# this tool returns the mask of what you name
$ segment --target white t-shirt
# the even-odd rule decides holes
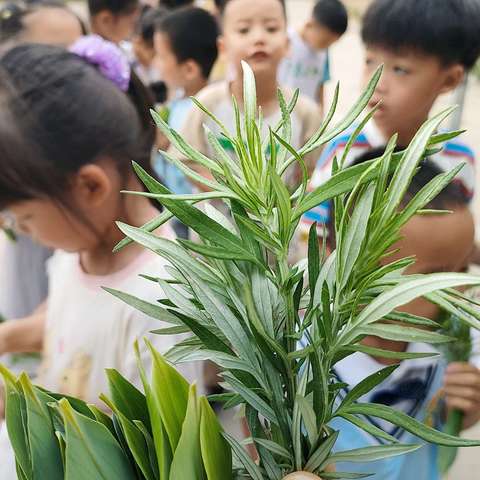
[[[80,266],[78,254],[55,252],[48,265],[50,282],[43,359],[37,383],[50,390],[81,398],[87,402],[99,404],[98,395],[103,392],[108,394],[108,385],[105,373],[106,368],[115,368],[130,381],[138,386],[140,381],[133,348],[134,341],[138,339],[146,369],[150,364],[150,356],[142,339],[146,336],[162,354],[185,337],[177,335],[155,335],[148,332],[168,325],[148,317],[100,288],[106,286],[122,291],[154,303],[163,296],[161,288],[157,283],[141,278],[140,273],[164,278],[168,276],[165,269],[166,260],[145,249],[136,260],[122,270],[108,276],[95,276],[84,273]],[[189,382],[202,379],[198,364],[184,364],[179,369]],[[171,236],[171,228],[163,228],[162,236]]]
[[[294,89],[299,89],[300,93],[316,101],[318,89],[321,85],[330,79],[329,62],[328,49],[320,50],[312,49],[302,38],[296,30],[290,29],[288,33],[290,42],[290,46],[289,53],[280,64],[278,72],[278,80],[280,85]]]

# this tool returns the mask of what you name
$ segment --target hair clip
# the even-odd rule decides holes
[[[85,60],[89,63],[97,67],[100,72],[103,76],[111,81],[121,90],[125,92],[128,90],[131,74],[131,69],[126,57],[116,45],[108,41],[97,35],[88,35],[82,37],[73,44],[69,50]]]

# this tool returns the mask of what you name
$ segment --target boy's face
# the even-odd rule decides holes
[[[287,52],[288,44],[288,38],[286,32],[286,19],[280,0],[230,0],[227,4],[223,16],[223,34],[219,41],[220,52],[225,53],[226,59],[240,71],[240,66],[242,59],[248,63],[256,75],[275,75],[280,62]]]
[[[170,89],[183,88],[185,81],[182,63],[179,63],[177,58],[172,49],[169,37],[165,33],[159,32],[154,33],[154,55],[153,64],[161,78]]]
[[[409,127],[414,130],[428,118],[429,112],[438,95],[449,91],[456,87],[463,79],[463,67],[459,65],[443,66],[436,57],[413,52],[393,52],[384,48],[375,46],[367,46],[366,51],[364,74],[364,82],[366,83],[379,65],[384,64],[382,76],[370,103],[371,108],[381,99],[381,104],[374,118],[377,125],[382,129],[390,134],[397,132],[402,132]]]
[[[340,35],[336,33],[324,26],[320,24],[312,18],[311,20],[307,22],[304,32],[304,39],[312,49],[317,50],[323,50],[328,48],[334,43],[340,39]]]
[[[422,274],[446,272],[464,272],[468,267],[469,261],[474,245],[474,224],[473,217],[468,207],[455,207],[452,214],[415,216],[403,227],[402,232],[403,238],[392,248],[400,248],[399,252],[387,258],[389,262],[409,256],[415,256],[417,262],[409,267],[406,273],[411,274]],[[436,320],[439,312],[438,307],[420,297],[398,310]]]

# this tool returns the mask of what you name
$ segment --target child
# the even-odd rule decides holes
[[[464,76],[474,65],[480,51],[480,8],[478,3],[465,0],[375,0],[368,9],[363,20],[362,37],[366,50],[364,76],[366,81],[380,64],[384,65],[382,76],[370,104],[371,107],[382,101],[372,120],[366,126],[356,140],[346,160],[347,167],[354,158],[366,151],[384,144],[394,133],[398,133],[398,144],[407,146],[419,128],[428,118],[432,106],[439,95],[451,91],[463,81]],[[467,162],[462,171],[463,186],[469,196],[473,196],[475,180],[473,151],[457,139],[446,143],[442,151],[433,157],[443,170],[448,170],[459,162]],[[314,189],[324,183],[330,176],[333,157],[340,159],[346,144],[356,126],[330,142],[324,150],[310,182],[310,189]],[[307,227],[314,221],[323,222],[328,214],[325,205],[321,205],[304,215],[303,221]]]
[[[166,84],[170,98],[167,108],[169,125],[176,130],[183,129],[185,122],[192,107],[193,103],[190,97],[195,95],[207,85],[210,74],[217,57],[217,48],[218,26],[213,16],[205,10],[194,7],[186,7],[172,12],[159,20],[155,27],[154,43],[155,49],[155,64],[162,79]],[[155,168],[168,187],[175,193],[191,193],[191,188],[190,184],[182,172],[159,156],[156,163]]]
[[[220,8],[223,32],[219,39],[219,49],[224,53],[226,62],[234,68],[234,74],[231,82],[226,81],[208,86],[197,97],[231,132],[235,131],[233,110],[231,96],[235,97],[239,105],[243,105],[243,77],[241,67],[242,59],[249,64],[255,75],[257,87],[257,100],[263,111],[263,127],[262,136],[266,136],[269,127],[277,124],[281,117],[277,99],[277,67],[287,51],[288,41],[286,26],[285,6],[283,0],[227,0]],[[315,104],[307,98],[300,96],[292,116],[292,147],[299,148],[310,138],[321,122],[321,116]],[[186,140],[199,151],[209,156],[213,154],[204,134],[204,123],[213,133],[218,135],[221,143],[228,148],[215,123],[200,110],[196,108],[190,112],[188,123],[182,132]],[[292,186],[298,183],[300,171],[292,169],[287,172],[287,180]],[[304,158],[310,172],[318,158],[318,152],[313,152]],[[288,101],[293,93],[290,89],[285,89],[284,94]],[[205,171],[193,165],[203,176],[209,174]]]
[[[359,400],[363,402],[370,402],[388,405],[410,415],[421,422],[433,423],[436,428],[441,428],[443,418],[435,407],[443,396],[447,409],[461,409],[464,413],[464,429],[473,426],[480,418],[480,370],[468,363],[452,363],[447,367],[443,361],[435,357],[403,361],[391,377]],[[403,238],[392,248],[399,248],[385,260],[389,262],[410,256],[416,257],[416,263],[407,269],[407,274],[421,274],[447,271],[460,272],[467,269],[474,238],[474,221],[468,206],[469,197],[460,184],[454,182],[445,188],[426,208],[449,210],[454,212],[448,215],[434,215],[414,216],[403,228]],[[373,473],[372,480],[400,480],[417,478],[423,480],[439,480],[440,476],[437,470],[438,448],[430,443],[407,455],[365,464],[342,463],[335,465],[338,471],[365,473]],[[387,365],[398,362],[390,359],[375,358],[362,353],[355,353],[335,365],[335,372],[339,380],[350,385],[339,394],[339,401],[362,379]],[[377,445],[383,442],[341,419],[335,419],[332,426],[341,433],[334,449],[338,451]],[[390,341],[375,337],[366,337],[362,343],[369,346],[394,351],[427,352],[433,351],[431,345]],[[434,163],[426,159],[408,189],[407,195],[410,199],[442,170]],[[400,428],[395,428],[387,422],[362,415],[363,420],[394,436],[399,442],[409,444],[419,443],[420,439]],[[436,320],[440,318],[440,309],[425,299],[419,298],[398,310]],[[360,161],[378,157],[383,152],[375,150],[362,157]]]
[[[324,84],[330,79],[329,58],[328,48],[344,34],[348,25],[348,15],[345,7],[340,0],[318,0],[313,9],[311,17],[302,27],[299,31],[291,29],[289,33],[290,44],[289,53],[280,65],[278,78],[281,85],[299,89],[302,94],[313,99],[323,108],[323,96]]]
[[[119,44],[124,41],[130,40],[133,35],[140,13],[140,5],[139,0],[88,0],[88,6],[92,33],[96,34],[114,43]]]
[[[0,41],[3,51],[14,44],[29,42],[51,44],[67,47],[73,43],[82,35],[86,33],[85,27],[76,14],[63,4],[52,1],[45,1],[25,6],[15,3],[8,3],[0,9]]]
[[[164,8],[158,8],[144,7],[138,23],[136,29],[132,42],[132,46],[136,61],[135,70],[145,85],[150,85],[159,81],[160,76],[157,70],[153,64],[155,53],[153,39],[154,37],[155,25],[168,11]]]
[[[2,121],[1,167],[0,208],[14,218],[18,229],[57,251],[49,262],[49,294],[43,313],[39,312],[37,324],[44,324],[42,369],[38,381],[43,387],[79,397],[89,402],[98,402],[99,393],[107,390],[104,368],[115,368],[132,381],[139,382],[132,346],[134,340],[145,335],[160,324],[102,291],[101,286],[117,288],[154,302],[161,295],[157,284],[139,279],[139,273],[165,276],[165,261],[134,244],[114,255],[111,250],[123,236],[113,223],[117,220],[139,226],[159,213],[145,197],[120,195],[120,190],[141,190],[141,185],[131,169],[131,159],[135,160],[149,170],[154,131],[148,115],[148,103],[139,83],[131,74],[128,64],[116,47],[95,37],[85,37],[73,46],[75,54],[51,46],[25,45],[12,49],[0,61],[8,82],[16,87],[13,93],[3,88],[4,103],[20,123],[17,138],[10,133],[9,119]],[[7,321],[0,331],[1,344],[8,350],[26,348],[21,344],[33,339],[13,336]],[[162,352],[177,341],[179,337],[167,338],[153,336],[152,341]],[[32,150],[19,154],[27,149],[14,149],[15,141],[28,142]],[[170,228],[162,227],[159,236],[172,237]],[[185,372],[191,378],[197,374],[188,366]]]

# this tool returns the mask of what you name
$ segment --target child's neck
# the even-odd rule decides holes
[[[393,127],[389,125],[382,125],[381,122],[374,121],[375,125],[379,130],[384,138],[386,143],[394,134],[398,134],[397,145],[404,147],[408,146],[414,137],[416,133],[427,119],[428,119],[428,115],[414,122],[412,122],[408,125],[403,125],[400,127]]]
[[[189,97],[197,95],[199,91],[206,87],[208,83],[208,79],[206,79],[201,77],[191,81],[187,84],[184,87],[185,97]]]
[[[121,210],[116,218],[102,235],[101,242],[94,248],[80,252],[80,262],[83,269],[87,274],[101,276],[112,274],[123,269],[129,265],[145,250],[136,244],[132,244],[115,253],[112,252],[113,248],[126,236],[117,228],[115,221],[117,220],[127,224],[139,227],[159,215],[159,213],[146,197],[126,194],[120,199]],[[136,179],[134,180],[135,186],[131,183],[125,188],[128,190],[141,190],[139,183]]]
[[[263,114],[268,115],[272,110],[277,108],[277,89],[278,85],[276,71],[272,74],[264,74],[260,76],[256,76],[257,105],[262,107]],[[236,77],[230,85],[231,91],[240,106],[243,104],[243,77]]]

